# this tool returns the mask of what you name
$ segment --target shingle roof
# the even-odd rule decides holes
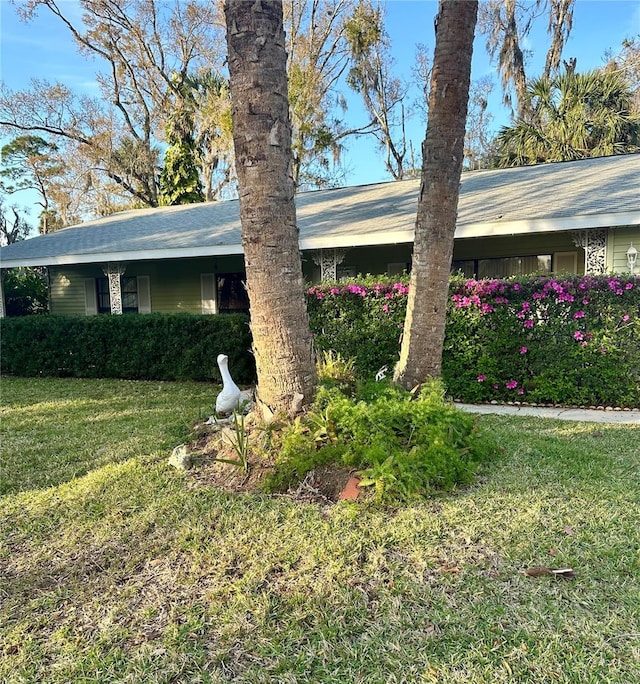
[[[456,236],[464,237],[625,225],[640,225],[640,154],[625,155],[507,169],[463,173]],[[0,248],[0,264],[4,267],[15,266],[232,254],[242,253],[238,200],[127,211]],[[301,249],[358,246],[412,241],[420,180],[408,180],[301,193],[296,198]]]

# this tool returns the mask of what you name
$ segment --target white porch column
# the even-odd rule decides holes
[[[607,269],[606,256],[607,234],[607,229],[589,229],[576,232],[573,236],[573,241],[576,246],[584,249],[585,253],[585,274],[597,275],[604,274]]]
[[[111,314],[123,314],[121,284],[121,277],[124,273],[126,269],[126,266],[118,263],[113,263],[109,262],[103,269],[103,271],[108,278],[110,301]]]
[[[343,260],[346,253],[346,249],[321,249],[312,253],[312,258],[315,264],[321,267],[321,281],[333,281],[337,280],[337,267]]]

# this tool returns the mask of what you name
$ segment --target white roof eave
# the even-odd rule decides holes
[[[615,212],[556,218],[549,218],[502,222],[498,220],[489,223],[463,224],[456,228],[455,239],[464,239],[562,231],[572,231],[597,228],[612,228],[624,226],[640,226],[640,211]],[[0,268],[10,268],[24,266],[55,266],[112,262],[141,261],[216,256],[243,255],[242,244],[233,244],[182,248],[164,248],[130,251],[76,254],[67,254],[55,256],[2,260]],[[414,227],[404,230],[368,232],[356,234],[327,235],[300,239],[301,251],[324,249],[376,246],[388,244],[407,244],[413,241]]]

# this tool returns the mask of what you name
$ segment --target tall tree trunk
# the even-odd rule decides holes
[[[254,349],[258,379],[257,397],[264,413],[286,411],[312,399],[317,381],[312,341],[305,301],[292,177],[291,131],[287,87],[285,40],[283,25],[282,4],[281,0],[225,0],[225,10],[236,167],[238,179],[241,223]]]
[[[441,370],[450,270],[452,257],[462,163],[474,33],[478,6],[477,0],[441,0],[436,21],[436,41],[430,92],[427,130],[423,148],[422,180],[417,213],[410,288],[400,358],[394,374],[395,381],[409,389],[424,382],[429,377],[439,377]]]

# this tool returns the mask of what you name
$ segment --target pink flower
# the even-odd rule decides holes
[[[581,346],[583,347],[586,347],[588,344],[589,343],[585,340],[581,342]]]
[[[581,310],[577,311],[576,311],[574,315],[574,319],[584,318],[585,316],[585,312]]]
[[[528,349],[526,346],[522,346],[519,351],[520,354],[523,355],[527,353]]]
[[[524,390],[525,389],[521,388],[517,390],[519,395],[523,395],[524,394]]]
[[[584,338],[583,333],[580,331],[578,330],[574,332],[573,336],[576,341],[582,341]]]
[[[386,304],[382,306],[382,310],[386,313],[390,312],[389,311],[389,306]]]
[[[626,282],[625,289],[627,290],[631,290],[633,287],[633,283],[629,282],[627,284]]]
[[[623,322],[625,322],[629,321],[630,317],[628,314],[624,314],[622,318]]]
[[[518,386],[518,382],[514,380],[511,380],[504,384],[505,385],[507,389],[514,389]]]
[[[485,374],[481,374],[477,376],[477,381],[480,383],[485,381],[486,380],[486,376]]]
[[[528,319],[530,320],[525,320],[523,324],[525,328],[532,328],[534,324],[533,320],[532,320]]]

